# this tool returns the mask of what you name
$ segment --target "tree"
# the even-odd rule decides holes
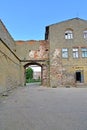
[[[31,79],[33,79],[33,69],[29,67],[30,68],[26,69],[26,80]]]

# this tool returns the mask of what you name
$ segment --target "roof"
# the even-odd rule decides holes
[[[66,20],[56,23],[46,26],[46,27],[53,26],[53,25],[62,23],[74,20],[77,20],[87,22],[87,20],[82,19],[78,17],[77,17],[70,19]]]

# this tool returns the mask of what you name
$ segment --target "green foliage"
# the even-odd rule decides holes
[[[28,68],[27,70],[26,68],[26,83],[32,83],[37,82],[41,82],[41,79],[39,78],[37,79],[33,79],[33,69],[32,68]]]
[[[33,69],[32,68],[28,68],[27,70],[26,68],[26,80],[32,79],[33,77]]]
[[[26,83],[32,83],[37,82],[41,82],[41,79],[28,79],[27,78]]]

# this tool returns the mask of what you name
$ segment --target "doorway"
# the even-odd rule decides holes
[[[75,75],[76,82],[83,83],[84,81],[83,71],[77,71]]]
[[[76,72],[76,82],[81,82],[81,72]]]

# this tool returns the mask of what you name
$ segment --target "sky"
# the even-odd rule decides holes
[[[49,25],[73,18],[78,17],[82,19],[87,20],[87,0],[1,0],[0,3],[0,18],[13,38],[15,39],[13,40],[44,40],[45,32],[45,27]]]
[[[36,65],[34,66],[35,65],[30,65],[32,66],[28,66],[33,69],[34,72],[41,72],[41,67]]]

